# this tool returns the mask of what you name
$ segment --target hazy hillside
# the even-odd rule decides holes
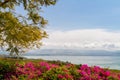
[[[84,50],[70,49],[40,49],[42,50],[31,51],[24,55],[28,56],[32,56],[30,55],[35,56],[120,56],[120,51],[113,51],[99,50]]]

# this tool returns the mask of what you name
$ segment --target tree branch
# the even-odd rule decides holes
[[[5,0],[5,1],[0,3],[0,6],[2,6],[10,1],[11,0]]]

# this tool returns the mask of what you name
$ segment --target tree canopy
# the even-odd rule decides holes
[[[0,45],[2,49],[3,47],[8,51],[10,52],[10,55],[18,55],[23,52],[27,49],[31,49],[31,48],[35,47],[39,48],[41,45],[41,41],[42,39],[47,37],[47,34],[45,30],[44,31],[44,27],[47,23],[47,19],[46,21],[40,14],[42,6],[46,6],[55,5],[56,1],[57,0],[0,0]],[[17,8],[15,7],[21,7],[25,11],[25,15],[21,14],[18,14],[16,11]]]

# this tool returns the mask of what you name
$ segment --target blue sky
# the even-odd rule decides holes
[[[67,48],[78,49],[82,49],[87,50],[85,49],[94,50],[120,50],[120,9],[120,0],[58,0],[57,4],[55,6],[51,6],[46,8],[43,8],[44,12],[41,14],[48,19],[49,23],[47,27],[47,30],[51,30],[52,31],[47,33],[49,33],[49,38],[45,40],[43,40],[43,43],[46,45],[42,47],[49,48]]]
[[[44,16],[49,22],[48,26],[47,28],[51,29],[66,30],[83,29],[99,29],[116,30],[120,30],[120,0],[58,0],[57,4],[55,6],[51,6],[43,9],[44,12],[42,13]]]
[[[49,34],[49,38],[45,39],[42,40],[43,44],[42,48],[67,48],[74,49],[93,50],[116,50],[120,50],[120,0],[58,0],[58,1],[55,6],[42,7],[42,10],[41,15],[47,19],[49,23],[48,24],[45,29],[48,33]],[[19,8],[17,9],[18,13],[24,14],[22,8]]]

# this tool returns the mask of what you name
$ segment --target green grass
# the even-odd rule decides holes
[[[120,70],[114,69],[110,69],[110,71],[116,73],[120,73]]]

